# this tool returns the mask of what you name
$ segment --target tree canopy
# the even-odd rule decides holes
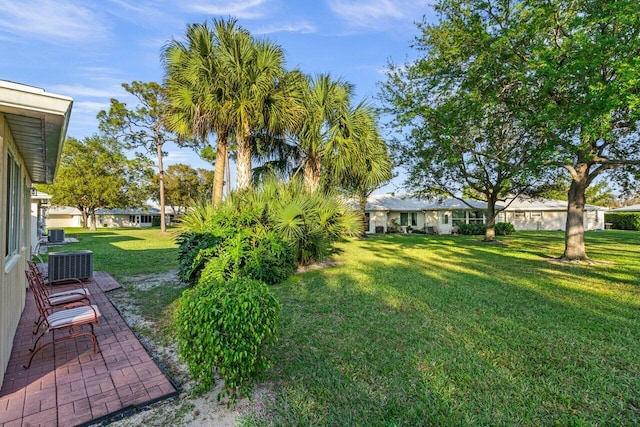
[[[544,147],[535,156],[540,164],[550,168],[564,168],[570,177],[564,259],[585,259],[583,216],[586,190],[596,177],[612,171],[630,173],[640,162],[640,149],[637,129],[640,93],[637,72],[640,59],[640,3],[634,0],[624,0],[615,2],[550,0],[543,3],[535,0],[513,1],[491,0],[440,0],[434,6],[440,18],[436,24],[423,23],[418,26],[422,32],[414,44],[425,55],[407,66],[405,77],[396,86],[396,90],[410,95],[400,99],[398,118],[406,122],[414,112],[411,107],[430,108],[459,93],[480,94],[493,102],[482,106],[490,114],[496,105],[503,105],[516,123]]]
[[[95,135],[80,141],[71,137],[65,142],[56,181],[45,189],[52,195],[52,204],[57,205],[74,206],[82,212],[84,228],[90,226],[92,230],[96,230],[96,210],[104,208],[108,209],[115,208],[138,207],[149,197],[149,181],[152,175],[149,161],[139,156],[130,160],[123,154],[121,145],[112,138],[102,135]]]

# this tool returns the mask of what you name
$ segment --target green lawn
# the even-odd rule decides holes
[[[340,245],[339,266],[297,275],[285,283],[273,287],[283,306],[278,342],[270,353],[275,367],[267,376],[270,398],[259,412],[244,417],[247,425],[595,425],[637,425],[640,418],[640,233],[610,231],[586,233],[587,249],[593,264],[557,263],[551,258],[562,253],[564,235],[556,232],[521,232],[503,239],[503,244],[483,244],[478,237],[406,235],[377,236]],[[173,240],[156,230],[107,231],[76,234],[82,242],[66,249],[93,249],[97,269],[105,269],[116,277],[176,268]],[[163,315],[161,310],[148,313],[156,321]],[[140,299],[154,298],[154,294],[137,293]]]

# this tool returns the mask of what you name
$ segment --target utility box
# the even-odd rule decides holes
[[[48,242],[51,243],[60,243],[64,242],[65,238],[65,234],[63,229],[49,229],[48,232]]]
[[[49,253],[48,264],[48,276],[49,280],[56,280],[70,278],[77,278],[82,280],[86,280],[93,277],[93,252],[89,250],[80,250],[82,251],[64,252],[55,252]]]

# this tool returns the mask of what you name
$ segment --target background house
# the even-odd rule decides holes
[[[400,231],[416,229],[430,233],[451,234],[455,226],[465,223],[486,223],[485,211],[487,203],[466,199],[466,204],[458,199],[441,197],[423,198],[388,195],[371,195],[365,209],[365,227],[368,233],[383,233],[398,224]],[[511,222],[517,230],[565,230],[567,202],[548,199],[533,199],[525,197],[519,197],[504,203],[499,203],[498,208],[505,209],[497,215],[496,222]],[[609,210],[603,207],[586,205],[584,217],[585,230],[604,229],[604,213]]]
[[[159,226],[160,222],[160,210],[155,207],[147,207],[143,208],[121,209],[100,209],[96,211],[97,228],[121,228],[132,227],[139,228],[150,227],[154,225]],[[65,206],[56,206],[50,208],[47,213],[46,222],[46,228],[61,228],[82,227],[82,213],[76,208]],[[165,213],[167,226],[174,222],[175,214]]]
[[[612,212],[640,212],[640,204],[635,204],[637,205],[632,205],[618,208],[609,210]]]
[[[497,221],[502,222],[509,222],[513,224],[516,230],[565,230],[566,224],[568,202],[558,200],[522,197],[518,197],[514,199],[508,200],[501,206],[509,205],[498,216]],[[584,212],[584,230],[590,230],[605,229],[604,213],[609,211],[609,208],[592,205],[585,205]]]
[[[65,137],[72,104],[71,98],[46,92],[42,89],[0,80],[0,206],[0,300],[0,387],[10,357],[14,336],[25,302],[27,285],[25,276],[26,262],[31,256],[33,222],[31,207],[31,193],[34,183],[52,183],[56,172]]]
[[[484,222],[484,216],[482,210],[486,208],[486,203],[472,200],[467,200],[468,205],[457,199],[436,197],[428,198],[420,198],[409,196],[398,196],[386,194],[387,195],[371,195],[365,209],[365,227],[369,233],[382,233],[398,225],[401,231],[416,229],[431,233],[451,234],[453,227],[462,223]]]

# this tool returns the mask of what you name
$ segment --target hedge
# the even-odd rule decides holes
[[[611,228],[615,229],[640,231],[640,212],[613,212],[605,214],[605,223],[611,223]]]

